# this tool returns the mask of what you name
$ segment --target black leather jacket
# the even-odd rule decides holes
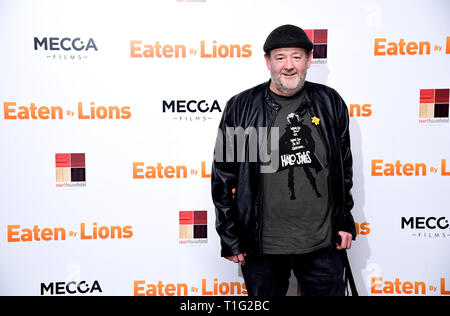
[[[221,162],[221,159],[214,159],[211,176],[212,186],[212,198],[216,208],[216,229],[220,237],[222,247],[221,256],[231,256],[239,253],[256,254],[261,254],[261,234],[262,226],[260,178],[261,161],[245,161]],[[318,127],[327,149],[329,172],[329,193],[332,216],[333,235],[337,241],[337,231],[350,232],[355,240],[356,235],[355,223],[350,212],[354,203],[350,190],[352,186],[352,157],[350,148],[349,125],[349,117],[346,104],[335,90],[324,85],[305,81],[306,94],[302,103],[312,115],[320,119]],[[225,136],[220,140],[220,136],[226,135],[226,127],[241,127],[245,129],[249,127],[270,127],[280,106],[274,102],[269,93],[270,81],[236,95],[227,102],[219,127],[218,141],[217,145],[227,141]]]

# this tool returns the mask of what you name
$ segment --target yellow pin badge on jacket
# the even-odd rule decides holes
[[[321,120],[317,117],[315,116],[313,117],[312,118],[312,124],[313,122],[316,126],[319,125],[320,121]]]

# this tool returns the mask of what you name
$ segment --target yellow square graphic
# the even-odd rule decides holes
[[[435,106],[434,103],[420,103],[420,108],[419,117],[422,118],[434,118],[434,110]]]
[[[193,225],[180,225],[179,232],[179,238],[182,239],[193,239]]]
[[[56,181],[57,183],[64,182],[71,182],[71,170],[70,166],[69,168],[63,167],[65,168],[56,168]]]

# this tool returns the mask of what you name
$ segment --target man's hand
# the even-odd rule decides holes
[[[245,265],[245,259],[246,253],[241,253],[236,255],[225,257],[226,259],[231,261],[235,263],[239,263],[239,262],[243,265]]]
[[[351,248],[352,240],[352,234],[342,231],[338,231],[338,234],[341,238],[341,242],[340,244],[336,242],[336,247],[338,250],[349,249]]]

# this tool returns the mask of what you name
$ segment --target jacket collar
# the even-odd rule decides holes
[[[270,90],[270,86],[271,80],[269,80],[269,81],[265,83],[264,92],[264,99],[266,103],[271,109],[276,111],[280,110],[281,106],[276,103],[271,96],[269,92]],[[308,81],[305,81],[303,89],[306,89],[306,93],[301,104],[300,108],[311,108],[311,104],[312,98],[311,93],[311,89],[309,88],[310,84]]]

